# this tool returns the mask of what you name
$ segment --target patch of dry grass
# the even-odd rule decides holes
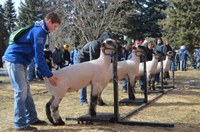
[[[62,131],[71,132],[116,132],[120,131],[124,132],[135,131],[147,131],[151,132],[156,131],[200,131],[200,97],[199,99],[200,91],[200,77],[199,79],[200,71],[198,70],[190,70],[185,72],[177,71],[176,74],[176,84],[178,88],[171,91],[164,95],[144,109],[135,114],[126,120],[137,121],[160,122],[176,123],[174,128],[169,128],[141,126],[128,126],[117,124],[111,124],[113,123],[105,124],[99,124],[101,123],[87,125],[83,124],[79,124],[75,121],[66,121],[66,126],[53,126],[50,124],[46,126],[36,126],[41,131],[52,131],[64,132]],[[0,131],[13,131],[13,92],[7,76],[0,76],[0,80],[4,82],[0,84],[0,118],[1,122],[0,127]],[[60,105],[60,113],[63,119],[66,117],[75,117],[86,114],[88,110],[88,107],[82,106],[79,102],[79,92],[72,93],[67,93],[63,99]],[[45,113],[45,107],[46,102],[50,99],[50,95],[47,92],[43,82],[35,82],[37,81],[31,83],[31,90],[36,106],[39,118],[47,121]],[[102,95],[103,100],[107,103],[107,106],[97,106],[97,112],[113,113],[113,87],[110,83],[104,91]],[[120,105],[119,109],[120,115],[124,114],[137,107],[135,106],[130,106]],[[193,88],[189,88],[186,82],[192,80],[198,83],[195,89]],[[122,82],[119,85],[119,100],[127,97],[127,94],[121,92]],[[150,94],[149,99],[155,98],[156,94]],[[143,97],[139,92],[135,97]],[[88,86],[88,99],[89,97],[90,89]],[[139,88],[137,85],[137,92]]]

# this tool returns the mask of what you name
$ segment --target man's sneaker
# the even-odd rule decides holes
[[[88,103],[86,102],[80,103],[84,106],[88,106]]]
[[[35,121],[30,124],[31,125],[47,125],[47,122],[42,120],[39,120],[39,119]]]
[[[123,93],[127,93],[127,90],[125,89],[122,90]]]
[[[38,129],[36,127],[26,126],[28,127],[20,128],[16,128],[17,131],[36,131]]]

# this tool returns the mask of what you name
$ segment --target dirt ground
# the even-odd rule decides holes
[[[84,124],[79,124],[75,121],[66,121],[64,117],[77,117],[86,114],[88,110],[88,106],[82,106],[79,102],[79,92],[67,93],[61,102],[59,110],[62,117],[66,124],[63,126],[54,126],[49,123],[48,125],[44,126],[37,126],[38,130],[42,132],[48,131],[65,132],[161,132],[165,132],[169,131],[178,132],[200,132],[200,70],[195,70],[191,69],[185,72],[179,71],[175,72],[175,82],[176,88],[170,91],[165,94],[160,98],[151,103],[146,107],[130,117],[125,120],[133,121],[148,122],[171,123],[175,125],[174,127],[160,127],[140,126],[136,126],[122,125],[115,123],[106,123]],[[6,132],[15,131],[13,127],[13,92],[9,81],[7,76],[0,75],[0,80],[4,81],[0,85],[0,127],[0,131]],[[31,84],[31,90],[35,102],[38,115],[40,119],[48,121],[45,114],[45,106],[46,102],[50,99],[50,95],[47,92],[43,82],[33,81]],[[113,111],[113,86],[111,82],[104,91],[102,96],[107,105],[105,106],[97,106],[97,112],[112,113]],[[120,105],[119,109],[120,117],[138,106],[135,105]],[[121,80],[119,83],[119,100],[127,97],[127,94],[122,92],[121,90],[123,83]],[[148,96],[149,100],[150,100],[159,95],[154,93]],[[137,93],[135,97],[143,97],[142,93]],[[90,88],[88,86],[88,96],[90,92]],[[139,87],[137,85],[136,91],[139,91]],[[171,83],[171,80],[168,81]]]

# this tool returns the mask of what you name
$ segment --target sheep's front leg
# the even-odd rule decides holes
[[[64,125],[65,123],[60,116],[58,108],[59,108],[59,105],[62,99],[62,98],[55,97],[50,107],[51,112],[51,116],[53,119],[54,125]]]
[[[129,99],[135,100],[135,94],[134,96],[135,90],[135,85],[136,83],[134,79],[130,79],[130,77],[128,77],[128,93]]]
[[[152,90],[155,90],[155,75],[153,75],[152,80]]]
[[[97,86],[91,85],[91,91],[90,98],[89,113],[91,116],[96,116],[96,108],[98,96],[101,92],[100,91],[99,87]]]
[[[151,79],[148,79],[148,87],[147,85],[148,90],[151,90],[152,89],[151,85],[152,87],[151,83]]]
[[[96,95],[92,95],[90,99],[91,99],[89,109],[89,114],[92,116],[96,116],[96,110],[97,100],[98,96]]]

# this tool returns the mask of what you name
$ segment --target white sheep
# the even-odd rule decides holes
[[[131,58],[130,60],[120,61],[117,63],[117,69],[118,79],[121,80],[126,78],[124,77],[128,77],[129,79],[130,85],[132,89],[133,87],[133,91],[134,91],[136,78],[139,74],[140,57],[141,55],[145,53],[144,48],[143,46],[137,45],[136,44],[136,49],[133,49],[132,53]],[[133,96],[130,98],[135,99],[135,95],[134,94],[130,95]],[[110,72],[111,74],[112,76],[112,66]],[[111,75],[110,78],[112,77]]]
[[[146,64],[146,77],[149,88],[151,88],[151,82],[154,81],[154,76],[156,72],[157,69],[156,68],[158,64],[159,59],[162,57],[162,54],[158,52],[155,52],[154,54],[153,52],[153,56],[151,61],[147,61]],[[139,76],[138,74],[137,79],[140,79],[144,74],[144,63],[140,63],[139,68]]]
[[[131,87],[134,88],[135,86],[135,80],[139,73],[140,56],[142,54],[144,54],[145,50],[144,52],[144,47],[139,45],[136,45],[136,48],[132,50],[131,57],[131,59],[117,62],[117,72],[118,80],[121,80],[126,78],[127,77],[129,78]],[[113,64],[111,64],[109,70],[110,68],[110,75],[109,77],[111,82],[113,79]],[[102,99],[101,97],[101,93],[100,92],[98,99],[99,105],[103,105],[105,104]],[[133,93],[132,98],[133,100],[135,97]]]
[[[168,51],[166,55],[166,57],[163,61],[163,71],[169,71],[170,67],[170,65],[172,58],[174,54],[172,51]],[[156,72],[157,73],[161,72],[161,62],[159,62],[157,67]]]
[[[170,67],[170,64],[174,54],[172,51],[168,51],[164,60],[163,61],[163,72],[168,71],[169,71]],[[161,68],[161,62],[159,62],[156,69],[156,73],[160,73],[162,69]],[[153,79],[153,83],[152,86],[153,84],[152,88],[155,89],[155,82]]]
[[[112,39],[106,39],[103,43],[101,47],[101,51],[100,56],[98,59],[85,62],[74,65],[71,65],[62,69],[55,71],[53,74],[57,76],[58,78],[56,87],[53,87],[50,83],[48,79],[45,81],[47,89],[52,95],[52,97],[46,105],[46,114],[50,122],[55,125],[63,125],[65,124],[61,117],[60,117],[58,109],[60,103],[63,97],[65,96],[66,92],[70,92],[77,91],[83,87],[87,86],[91,84],[93,86],[92,87],[91,91],[92,95],[89,108],[89,113],[92,117],[96,115],[96,111],[97,97],[99,95],[109,82],[109,74],[110,60],[110,56],[116,48],[116,44],[114,40]]]

